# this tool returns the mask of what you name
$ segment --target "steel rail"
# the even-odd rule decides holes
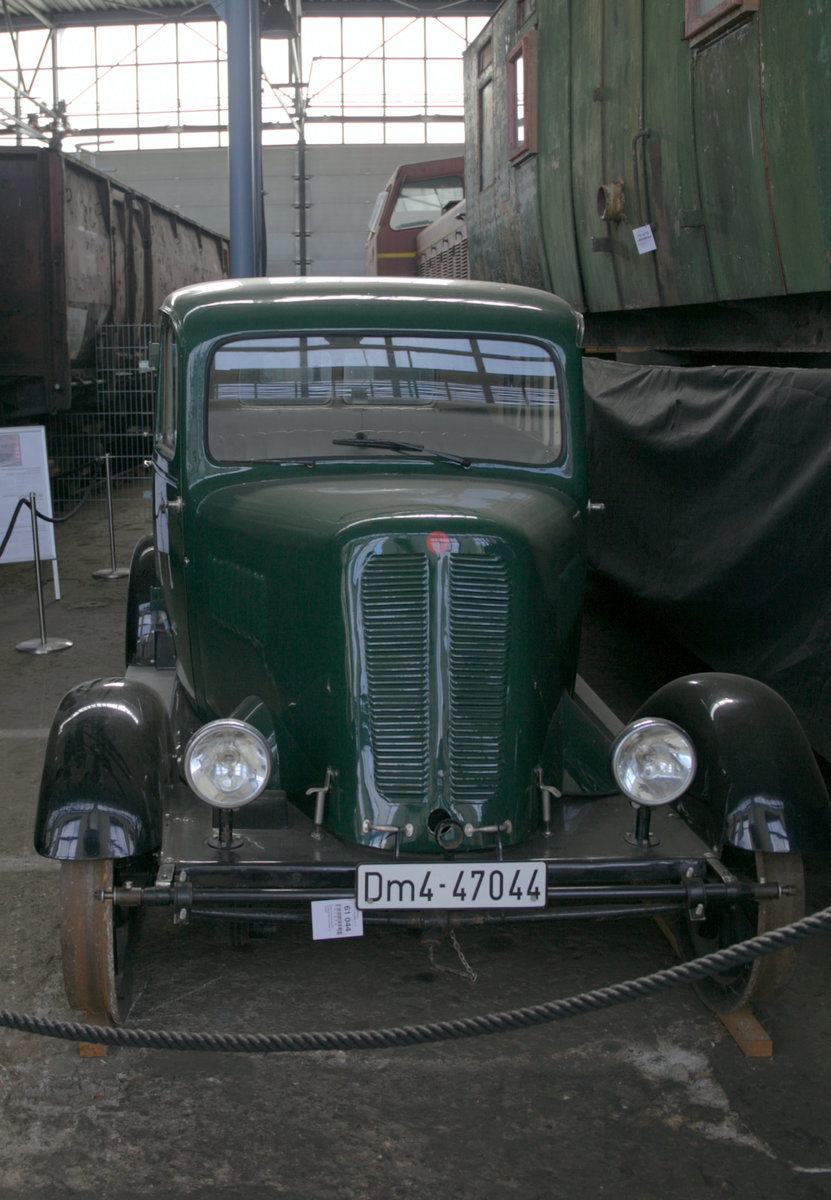
[[[243,1033],[170,1031],[64,1022],[0,1009],[0,1027],[71,1041],[144,1049],[246,1053],[291,1053],[327,1050],[370,1050],[471,1038],[538,1026],[663,993],[745,964],[831,929],[831,908],[826,908],[801,920],[698,959],[631,980],[530,1007],[418,1025],[378,1029],[285,1033]]]

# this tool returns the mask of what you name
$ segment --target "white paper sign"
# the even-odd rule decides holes
[[[34,492],[36,496],[36,507],[41,514],[51,518],[52,508],[45,430],[42,426],[0,428],[0,542],[4,536],[19,500]],[[2,564],[34,560],[34,553],[30,509],[25,505],[19,513],[11,536],[2,557]],[[60,600],[60,586],[53,524],[37,520],[40,560],[52,560],[55,599]]]
[[[363,915],[352,900],[320,900],[311,903],[313,940],[327,940],[363,936]]]
[[[0,535],[2,540],[19,499],[35,493],[38,510],[47,517],[52,517],[51,496],[44,426],[10,427],[0,429]],[[30,510],[26,506],[19,514],[11,537],[2,558],[4,564],[34,560]],[[42,560],[56,559],[56,552],[53,525],[38,520],[39,549]]]
[[[656,251],[657,247],[654,237],[652,229],[650,225],[645,225],[633,229],[632,231],[639,254],[643,254]]]

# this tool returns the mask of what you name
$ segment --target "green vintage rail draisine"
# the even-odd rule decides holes
[[[333,937],[377,919],[450,932],[458,923],[667,912],[678,917],[690,948],[730,942],[760,923],[791,919],[802,904],[800,852],[831,843],[829,802],[803,734],[784,701],[755,682],[728,675],[689,676],[662,689],[616,737],[576,677],[588,510],[580,355],[581,319],[564,301],[532,289],[467,282],[309,279],[229,281],[183,289],[163,305],[151,533],[134,552],[128,600],[125,677],[85,682],[64,697],[50,735],[35,831],[37,851],[62,862],[62,946],[67,995],[74,1007],[117,1021],[125,1010],[120,992],[133,916],[145,905],[166,905],[180,922],[204,915],[245,928],[328,914]],[[715,1003],[730,1006],[783,985],[793,964],[775,955],[717,985]]]

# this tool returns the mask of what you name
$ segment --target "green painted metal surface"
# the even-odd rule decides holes
[[[190,586],[196,599],[191,625],[197,691],[208,713],[230,713],[249,691],[261,696],[275,717],[284,787],[300,796],[332,767],[339,783],[327,817],[329,829],[348,840],[360,842],[362,821],[417,826],[427,851],[426,815],[436,807],[477,825],[511,820],[516,836],[527,836],[534,816],[525,801],[556,704],[572,680],[575,606],[567,591],[583,582],[565,572],[582,554],[572,504],[559,493],[512,484],[450,480],[406,482],[362,470],[358,479],[236,484],[212,489],[196,513]],[[438,528],[451,544],[447,554],[431,553],[428,541]]]

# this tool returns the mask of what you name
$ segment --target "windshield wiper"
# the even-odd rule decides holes
[[[437,450],[427,448],[423,445],[394,440],[390,440],[374,438],[362,433],[358,433],[354,437],[333,439],[334,445],[363,447],[373,449],[385,449],[400,453],[423,453],[430,457],[446,461],[465,468],[470,467],[470,459]]]

